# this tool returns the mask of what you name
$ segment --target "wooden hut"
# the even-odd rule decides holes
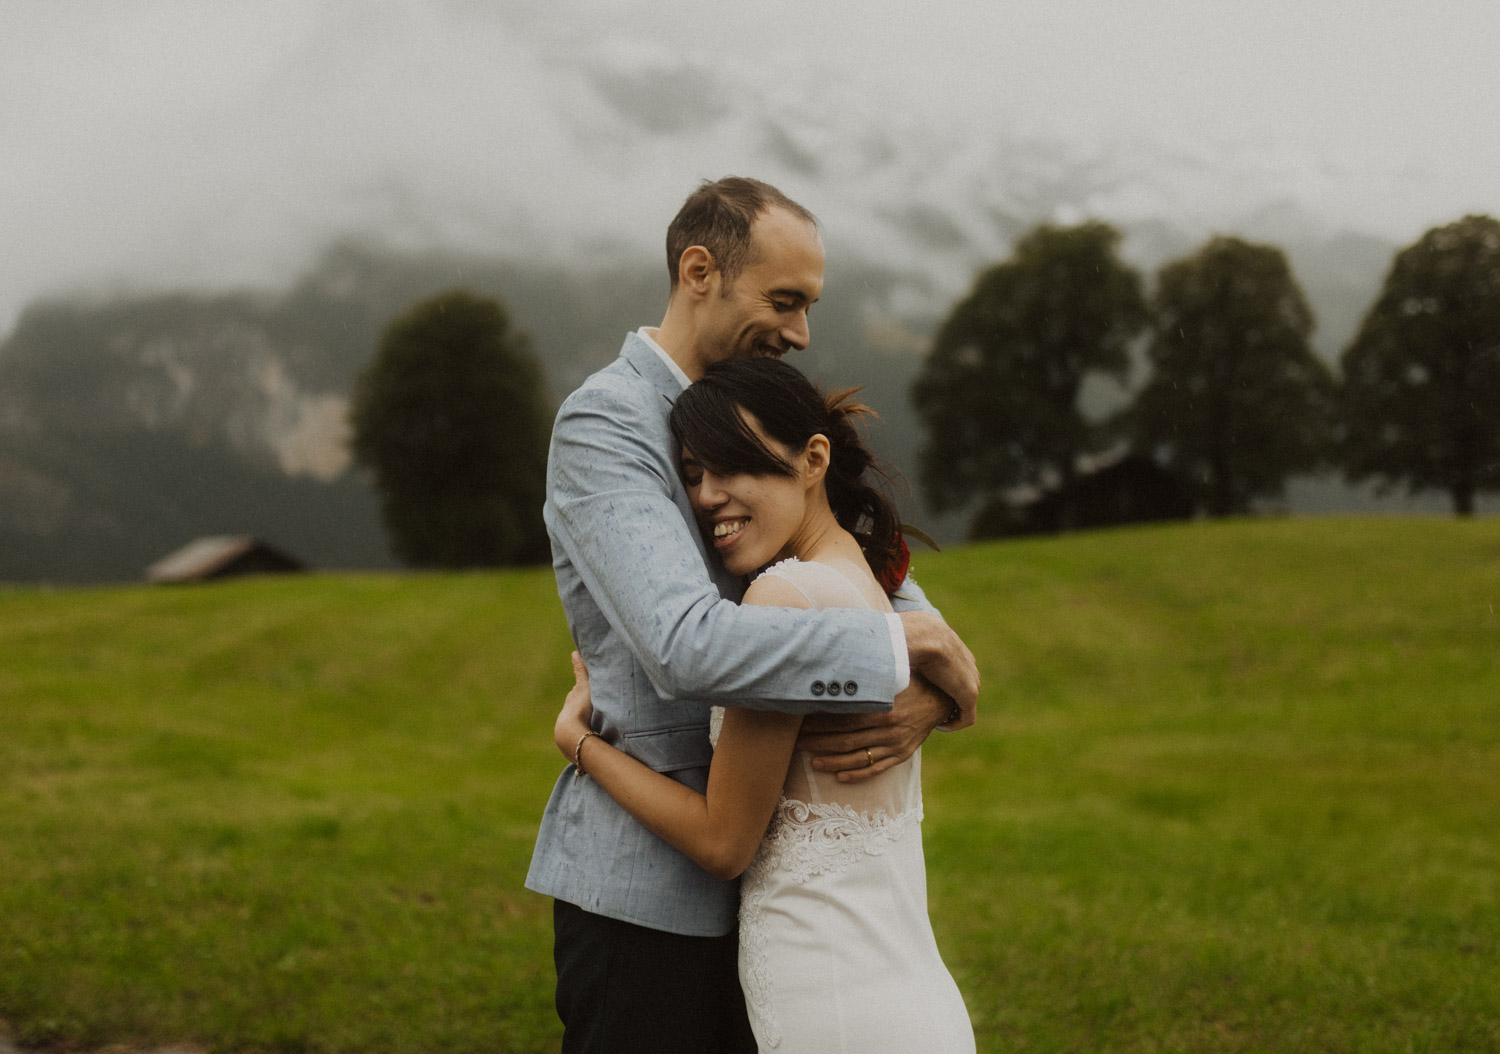
[[[1192,494],[1180,479],[1148,457],[1131,454],[1113,458],[1077,476],[1068,487],[1039,488],[1018,502],[1001,495],[981,508],[973,523],[972,538],[984,538],[1057,533],[1061,531],[1189,519],[1195,514]]]
[[[303,563],[257,538],[247,535],[202,537],[191,542],[146,568],[146,580],[157,583],[199,582],[246,575],[286,573],[306,570]]]

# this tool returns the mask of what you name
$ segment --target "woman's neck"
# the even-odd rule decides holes
[[[782,554],[802,560],[827,562],[834,559],[841,559],[863,562],[863,552],[854,536],[839,524],[829,507],[824,504],[809,516],[808,520],[790,541]]]
[[[872,609],[878,611],[891,611],[889,600],[871,570],[857,539],[838,523],[830,509],[825,518],[820,518],[804,532],[800,532],[782,556],[793,556],[800,560],[820,563],[835,567],[861,592]]]

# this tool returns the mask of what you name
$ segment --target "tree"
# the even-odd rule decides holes
[[[1333,395],[1333,375],[1308,344],[1315,320],[1281,249],[1223,236],[1210,239],[1198,252],[1161,268],[1153,301],[1153,333],[1147,351],[1152,373],[1124,417],[1137,450],[1150,454],[1190,485],[1198,506],[1214,517],[1247,512],[1253,499],[1281,495],[1287,476],[1314,468],[1327,456]]]
[[[505,310],[498,302],[456,289],[418,303],[386,326],[374,358],[357,380],[351,417],[356,458],[374,472],[385,522],[397,555],[411,566],[458,568],[545,560],[548,541],[541,521],[549,415],[542,375],[525,335],[513,330]]]
[[[1346,475],[1353,481],[1376,478],[1386,487],[1404,480],[1409,491],[1440,488],[1449,492],[1457,516],[1472,516],[1477,491],[1500,489],[1500,220],[1472,214],[1455,223],[1429,230],[1421,239],[1395,256],[1382,290],[1343,356],[1342,417],[1345,431],[1341,452]]]
[[[1119,233],[1106,223],[1092,222],[1073,227],[1039,226],[1022,238],[1010,259],[981,272],[968,296],[957,303],[941,326],[928,359],[913,386],[913,400],[928,437],[920,452],[920,479],[938,511],[960,506],[976,496],[996,501],[1004,490],[1023,484],[1067,484],[1076,476],[1079,457],[1099,450],[1107,438],[1079,407],[1079,394],[1086,376],[1097,372],[1123,380],[1129,368],[1128,345],[1146,322],[1139,276],[1116,258]]]

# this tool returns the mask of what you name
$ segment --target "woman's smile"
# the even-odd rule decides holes
[[[750,521],[750,517],[736,517],[715,521],[712,530],[713,542],[716,548],[721,550],[726,548],[739,538],[741,533]]]
[[[791,534],[790,524],[770,538],[765,531],[767,524],[758,522],[755,515],[737,512],[729,515],[720,513],[707,519],[703,525],[714,549],[727,569],[736,574],[749,574],[775,559],[786,540],[780,537],[781,533]],[[775,509],[761,509],[770,516],[769,522],[774,529],[778,517]]]

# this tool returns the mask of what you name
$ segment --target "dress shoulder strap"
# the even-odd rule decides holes
[[[805,561],[790,557],[766,568],[761,574],[771,575],[787,582],[803,595],[814,608],[835,607],[856,607],[871,609],[871,605],[857,586],[835,567],[816,561]],[[840,593],[853,599],[854,603],[835,602],[832,597]]]

